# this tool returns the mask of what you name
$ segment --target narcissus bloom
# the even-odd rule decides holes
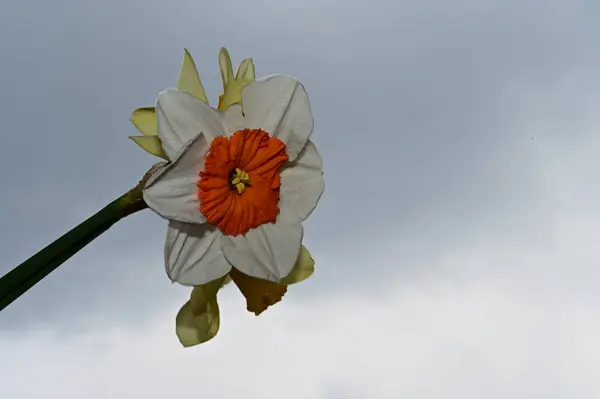
[[[272,76],[265,80],[251,83],[242,90],[242,104],[233,105],[224,112],[216,110],[188,93],[169,89],[160,93],[156,106],[159,138],[166,153],[172,162],[162,168],[150,179],[144,191],[144,199],[150,208],[170,221],[166,247],[167,273],[173,281],[192,286],[210,282],[228,274],[233,267],[249,276],[277,282],[291,273],[299,254],[303,232],[301,223],[315,208],[323,190],[322,161],[314,145],[309,139],[314,125],[306,92],[296,79],[285,76]]]
[[[184,346],[191,346],[212,339],[219,329],[219,312],[216,299],[217,291],[232,279],[247,299],[248,309],[257,315],[282,298],[289,284],[301,281],[312,274],[314,263],[310,254],[302,245],[302,223],[315,208],[324,188],[321,158],[315,146],[309,139],[313,129],[313,121],[307,94],[302,84],[292,77],[277,75],[254,82],[254,66],[251,59],[243,60],[235,78],[228,53],[223,48],[219,55],[224,94],[220,96],[218,110],[209,106],[192,59],[186,51],[177,90],[168,90],[161,92],[155,106],[136,110],[131,119],[144,136],[134,140],[147,151],[171,161],[154,174],[144,189],[144,198],[149,207],[169,221],[165,254],[166,271],[172,281],[194,287],[190,300],[182,308],[177,317],[177,334]]]

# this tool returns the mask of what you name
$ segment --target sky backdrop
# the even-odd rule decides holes
[[[216,52],[226,45],[236,66],[244,58],[253,57],[259,75],[282,73],[297,76],[308,90],[315,119],[314,139],[324,160],[326,189],[319,206],[306,223],[304,243],[317,262],[313,278],[290,288],[283,301],[257,317],[246,311],[243,297],[232,286],[220,292],[221,329],[214,341],[184,350],[174,334],[174,316],[190,294],[188,288],[171,284],[164,271],[162,252],[167,223],[147,209],[120,222],[0,314],[0,397],[10,399],[156,399],[182,397],[248,399],[537,399],[600,398],[600,290],[600,27],[600,3],[589,0],[360,0],[343,2],[339,0],[180,0],[172,2],[149,0],[0,0],[0,116],[4,152],[0,158],[0,272],[4,273],[135,185],[155,160],[126,138],[137,133],[128,120],[133,108],[152,105],[159,90],[176,85],[184,47],[192,53],[211,102],[216,105],[221,86]]]

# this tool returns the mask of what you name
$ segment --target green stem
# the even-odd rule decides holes
[[[74,228],[18,266],[0,278],[0,311],[5,308],[66,261],[121,219],[148,207],[142,197],[142,190],[146,182],[151,175],[153,167],[144,177],[136,187],[109,204],[97,213]]]

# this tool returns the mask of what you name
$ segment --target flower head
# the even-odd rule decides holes
[[[293,78],[279,75],[249,84],[242,92],[242,104],[233,105],[224,112],[216,110],[189,94],[176,90],[166,90],[160,94],[157,102],[158,132],[165,152],[172,161],[154,176],[144,190],[144,199],[153,210],[171,222],[167,242],[167,273],[173,281],[193,286],[210,282],[227,274],[234,267],[247,275],[277,283],[290,273],[298,257],[302,239],[302,222],[314,209],[323,191],[322,162],[315,146],[309,140],[313,123],[307,95],[302,85]],[[182,222],[187,225],[184,231],[181,227]]]
[[[289,284],[301,281],[312,274],[314,263],[310,254],[301,244],[303,235],[302,222],[315,208],[324,188],[321,157],[309,138],[314,127],[307,94],[300,82],[288,76],[276,75],[254,82],[254,66],[251,59],[243,60],[234,79],[229,54],[222,48],[219,55],[224,91],[220,98],[218,110],[209,106],[192,59],[186,52],[177,90],[166,90],[160,93],[155,107],[137,109],[131,119],[144,135],[156,140],[164,158],[171,161],[151,177],[144,190],[144,199],[151,209],[169,221],[165,251],[166,272],[172,281],[194,287],[191,298],[181,309],[177,317],[177,334],[184,347],[210,340],[218,332],[220,316],[216,296],[219,289],[232,279],[247,299],[247,309],[258,315],[283,297]]]

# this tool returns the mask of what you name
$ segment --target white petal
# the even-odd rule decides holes
[[[247,128],[247,122],[242,113],[242,108],[241,104],[237,103],[230,106],[226,111],[222,112],[223,121],[227,129],[229,136],[230,136],[237,131]]]
[[[267,223],[249,231],[245,236],[241,235],[234,237],[225,235],[221,235],[221,245],[226,258],[233,267],[250,276],[276,282],[288,275],[293,268],[299,255],[303,233],[302,224],[298,221],[290,221],[286,219],[279,218],[275,223]]]
[[[204,284],[224,276],[231,270],[231,266],[224,257],[219,240],[221,233],[216,227],[208,224],[199,225],[170,221],[168,229],[165,250],[165,258],[166,272],[171,280],[187,286],[194,286]]]
[[[313,130],[313,121],[308,96],[302,84],[294,78],[281,75],[276,75],[264,80],[254,82],[245,87],[242,92],[242,102],[244,113],[248,121],[249,128],[259,128],[263,129],[273,136],[278,138],[286,144],[289,160],[293,161],[303,149]]]
[[[203,223],[207,221],[200,211],[197,182],[199,178],[199,172],[202,170],[205,156],[209,148],[206,138],[202,133],[184,145],[184,146],[176,156],[174,161],[153,174],[143,191],[143,198],[150,208],[163,217],[168,219],[192,223]]]
[[[294,162],[285,164],[280,173],[281,179],[280,200],[279,205],[282,214],[294,214],[299,221],[305,220],[312,212],[315,208],[324,190],[324,183],[322,166],[322,160],[314,144],[309,140],[304,149]]]
[[[156,105],[156,109],[158,125],[158,134],[162,141],[163,147],[171,160],[184,144],[201,133],[205,134],[210,144],[213,138],[221,135],[225,136],[227,132],[219,113],[206,104],[189,94],[175,90],[165,90],[159,94]]]

